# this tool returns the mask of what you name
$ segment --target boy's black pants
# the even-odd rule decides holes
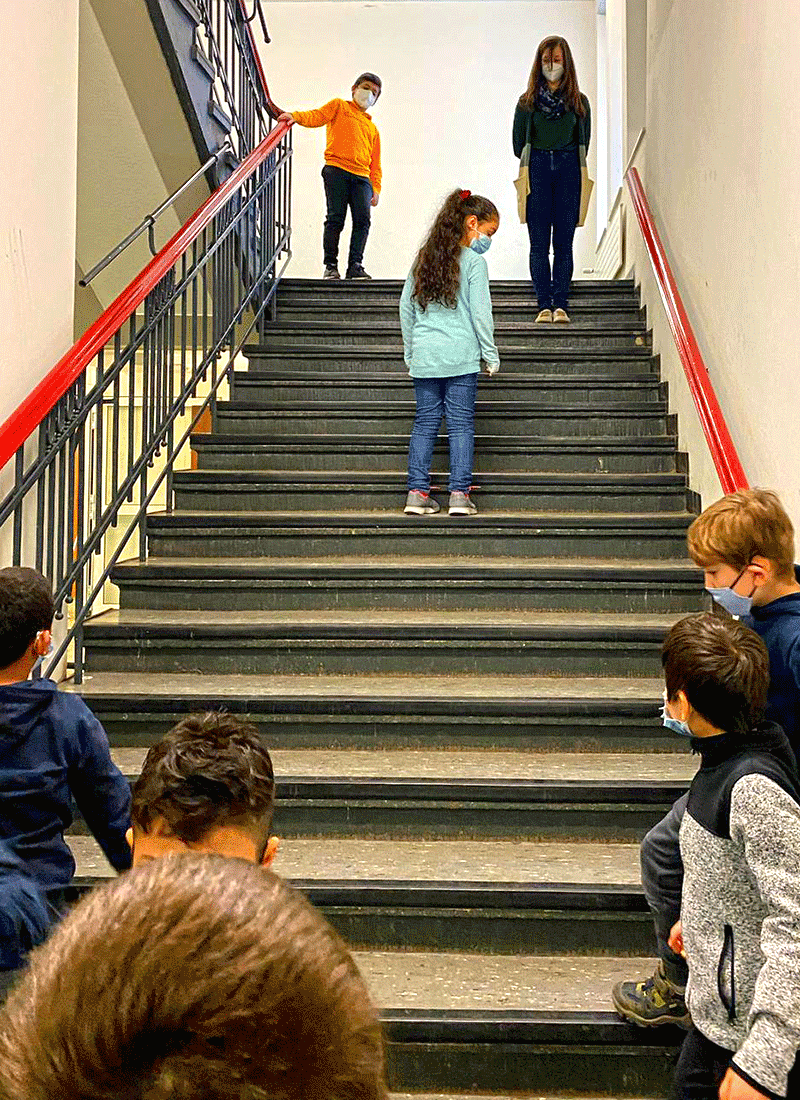
[[[370,179],[355,175],[335,166],[326,164],[322,171],[325,189],[327,209],[323,238],[324,266],[336,266],[338,261],[339,241],[349,206],[352,219],[352,229],[348,262],[348,270],[362,263],[371,223],[371,201],[374,193]]]
[[[732,1052],[714,1044],[699,1032],[696,1027],[687,1034],[682,1047],[675,1074],[675,1100],[718,1100],[719,1089],[733,1058]],[[800,1100],[800,1066],[796,1063],[788,1078],[787,1100]]]

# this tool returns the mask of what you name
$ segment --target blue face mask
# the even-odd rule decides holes
[[[479,234],[470,244],[470,248],[478,254],[482,254],[488,251],[491,245],[492,238],[490,236],[483,234]]]
[[[42,668],[46,657],[52,654],[53,650],[52,640],[45,654],[38,657],[35,662],[31,670],[30,677],[32,679],[39,679],[42,675]],[[41,631],[37,633],[37,641],[42,632]]]
[[[734,588],[746,571],[747,566],[740,573],[731,585],[723,588],[707,588],[706,590],[718,604],[730,614],[737,617],[749,616],[752,608],[753,596],[743,596],[733,591]]]
[[[690,738],[694,736],[688,725],[680,720],[675,719],[667,713],[666,706],[666,700],[665,698],[662,708],[661,714],[663,726],[682,736]]]

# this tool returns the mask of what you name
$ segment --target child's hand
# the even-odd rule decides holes
[[[373,207],[377,207],[379,202],[379,198],[380,198],[379,194],[375,193],[372,197],[370,204]]]
[[[678,921],[671,930],[668,943],[671,950],[684,958],[686,957],[682,932],[682,921]]]
[[[494,364],[487,364],[485,370],[485,371],[488,376],[492,376],[499,372],[499,362]]]
[[[766,1100],[765,1095],[749,1084],[737,1074],[734,1068],[729,1068],[723,1080],[719,1090],[719,1100]]]

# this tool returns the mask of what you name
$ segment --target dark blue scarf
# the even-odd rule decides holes
[[[536,109],[550,119],[557,119],[563,116],[566,110],[561,87],[554,92],[550,90],[547,80],[542,76],[539,85],[536,98]]]

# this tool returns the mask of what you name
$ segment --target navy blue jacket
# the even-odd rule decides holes
[[[53,891],[68,886],[75,872],[75,862],[62,834],[73,822],[72,797],[113,867],[119,871],[130,868],[131,859],[125,833],[129,826],[131,794],[128,782],[111,760],[109,742],[101,725],[79,697],[58,691],[56,684],[47,678],[0,686],[0,839],[7,841],[42,888]]]
[[[766,718],[782,726],[796,755],[800,761],[800,592],[781,597],[761,607],[753,607],[750,615],[740,620],[761,636],[769,652],[770,664],[770,682]],[[795,566],[796,577],[800,582],[800,567]]]
[[[0,971],[16,971],[22,966],[29,951],[45,939],[55,914],[50,909],[43,891],[26,872],[22,862],[9,846],[0,841]]]

